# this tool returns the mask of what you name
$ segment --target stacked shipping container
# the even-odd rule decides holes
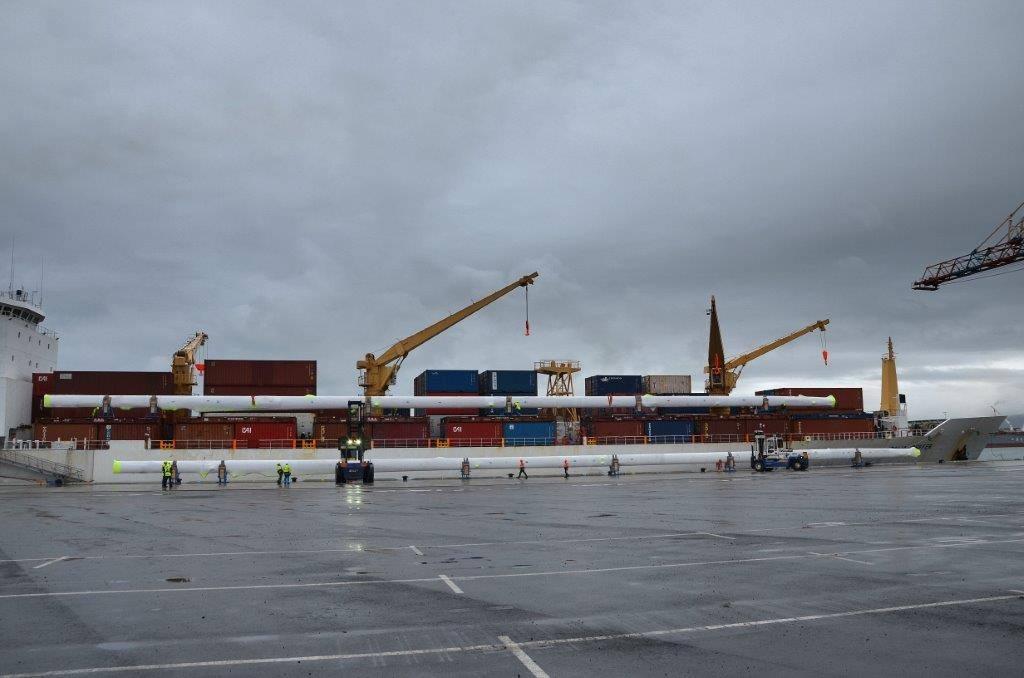
[[[480,373],[478,379],[479,393],[483,395],[502,396],[537,396],[537,373],[531,370],[489,370]],[[480,409],[481,416],[531,416],[539,414],[539,408],[523,408],[510,412],[504,407]]]
[[[42,408],[43,396],[48,394],[71,395],[169,395],[173,393],[173,380],[171,372],[99,371],[57,371],[50,373],[33,373],[32,421],[99,417],[97,408]],[[138,419],[150,417],[149,408],[134,408],[114,411],[114,416],[119,419]]]
[[[426,370],[414,379],[414,394],[418,396],[445,396],[472,395],[478,393],[478,376],[476,370]],[[427,408],[415,411],[417,415],[474,415],[478,413],[478,408]]]
[[[316,394],[317,377],[317,361],[307,360],[231,360],[217,359],[205,361],[203,384],[204,395],[305,395]]]

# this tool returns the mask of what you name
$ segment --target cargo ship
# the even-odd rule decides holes
[[[984,450],[1004,449],[1003,457],[1015,455],[1019,438],[1008,437],[986,448],[987,437],[1001,422],[990,418],[956,420],[951,424],[914,428],[906,420],[906,399],[897,395],[891,341],[888,358],[883,358],[883,384],[891,402],[888,410],[865,411],[862,388],[782,387],[756,392],[760,396],[835,397],[835,408],[829,411],[688,407],[654,408],[635,407],[588,410],[585,414],[504,408],[441,408],[371,412],[363,430],[370,449],[388,449],[388,455],[438,456],[438,449],[482,450],[513,455],[534,448],[536,454],[568,454],[627,446],[632,451],[738,451],[749,445],[757,431],[782,438],[793,449],[919,447],[925,461],[979,459]],[[335,457],[342,442],[350,436],[347,410],[283,413],[225,412],[198,417],[155,409],[45,408],[44,395],[106,394],[156,396],[178,394],[174,372],[74,371],[56,370],[58,338],[41,326],[43,311],[30,295],[12,289],[2,300],[5,340],[14,358],[5,367],[3,427],[7,439],[39,450],[62,449],[69,462],[76,452],[95,452],[92,464],[111,450],[122,459],[146,459],[173,454],[179,458],[229,454],[233,457],[279,455],[285,450],[297,450],[310,457]],[[312,360],[255,360],[209,359],[196,365],[199,376],[192,391],[207,395],[304,396],[317,394],[317,363]],[[415,396],[464,395],[511,396],[538,395],[543,388],[534,370],[425,370],[412,381]],[[591,374],[584,381],[587,396],[694,395],[690,375]]]

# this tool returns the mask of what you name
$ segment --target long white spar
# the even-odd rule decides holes
[[[423,396],[337,396],[319,395],[297,396],[235,396],[99,395],[44,395],[43,404],[46,408],[102,407],[107,397],[111,407],[121,409],[155,407],[170,411],[185,409],[200,412],[283,411],[293,412],[326,409],[346,409],[351,401],[367,402],[371,407],[392,409],[411,408],[568,408],[591,409],[648,407],[753,407],[773,408],[788,407],[813,408],[833,408],[836,402],[834,397],[774,396],[672,396],[653,395],[631,396]]]
[[[528,469],[560,469],[567,459],[571,468],[608,467],[612,460],[612,453],[595,455],[557,455],[514,457],[443,457],[403,459],[367,458],[378,472],[460,471],[464,458],[468,460],[471,469],[510,471],[518,469],[520,458]],[[333,474],[337,459],[290,459],[284,457],[276,460],[248,460],[224,459],[229,474],[253,474],[276,475],[276,464],[288,463],[296,476]],[[727,452],[685,452],[681,453],[616,453],[621,468],[635,466],[712,464],[726,458]],[[917,447],[905,448],[859,448],[864,460],[911,459],[921,456]],[[161,473],[163,460],[126,461],[115,460],[112,465],[114,474]],[[851,460],[855,456],[856,448],[806,449],[811,461]],[[176,462],[180,473],[214,474],[221,460],[180,460]],[[733,452],[739,466],[744,466],[749,456],[749,450]]]

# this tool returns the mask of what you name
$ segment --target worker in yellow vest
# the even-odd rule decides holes
[[[283,477],[283,482],[284,486],[290,486],[291,480],[292,469],[289,463],[285,462],[282,467]]]
[[[173,484],[172,475],[172,466],[171,461],[165,460],[162,464],[162,489],[167,489]]]

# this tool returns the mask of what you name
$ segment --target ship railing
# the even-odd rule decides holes
[[[13,441],[5,446],[5,449],[57,449],[90,450],[97,450],[110,449],[107,440],[91,439],[74,439],[61,439],[50,441],[35,440],[33,441]]]
[[[83,481],[82,471],[73,466],[56,462],[31,455],[25,454],[21,448],[5,447],[0,452],[0,459],[13,465],[29,469],[42,474],[55,476],[72,480]],[[47,449],[38,447],[30,449]]]

